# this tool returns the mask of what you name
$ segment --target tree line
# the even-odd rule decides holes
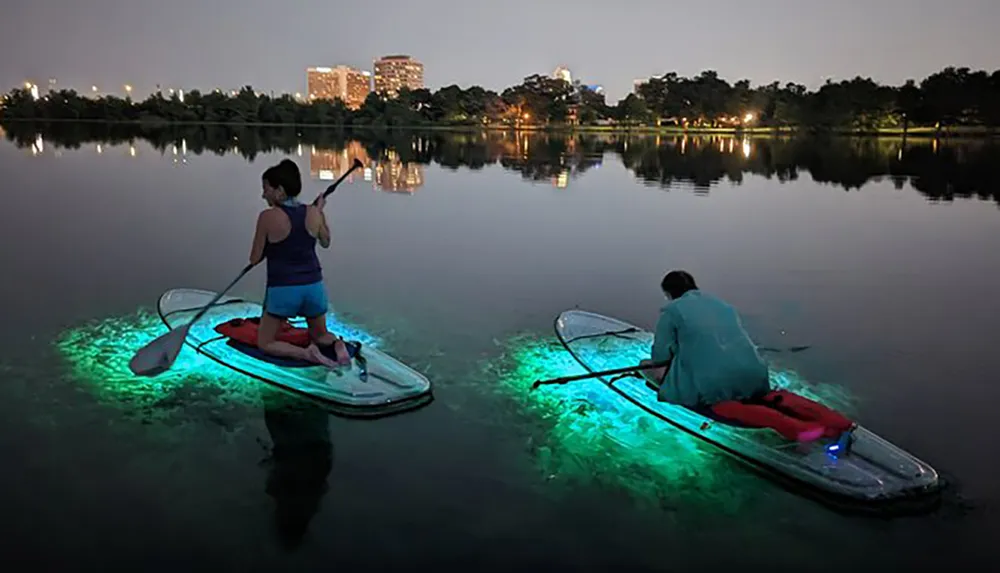
[[[143,139],[165,156],[183,149],[189,156],[239,154],[251,162],[261,153],[281,153],[295,157],[300,150],[309,162],[325,153],[339,156],[341,151],[361,148],[368,161],[386,161],[478,170],[494,165],[519,173],[524,180],[567,183],[601,164],[608,153],[616,155],[637,179],[669,191],[681,186],[705,193],[721,181],[740,184],[748,173],[785,182],[807,175],[814,181],[836,185],[851,192],[871,182],[887,178],[900,190],[907,184],[932,200],[979,197],[1000,203],[1000,142],[991,138],[948,140],[808,136],[756,137],[704,136],[638,136],[621,133],[490,132],[484,135],[464,132],[360,129],[348,134],[342,130],[276,126],[261,128],[230,124],[196,125],[163,124],[157,125],[65,122],[46,124],[18,122],[4,129],[5,138],[21,148],[32,148],[42,137],[44,148],[78,149],[86,145],[127,145]]]
[[[991,73],[951,67],[899,87],[882,85],[869,78],[829,81],[815,91],[798,84],[777,82],[752,88],[748,79],[730,83],[711,70],[686,78],[672,72],[646,80],[616,104],[609,104],[603,94],[579,83],[534,74],[499,93],[477,86],[464,89],[454,84],[432,92],[428,89],[404,90],[392,99],[372,92],[358,109],[350,109],[341,99],[304,101],[287,94],[272,98],[247,86],[233,93],[194,91],[166,96],[160,91],[141,101],[109,95],[91,98],[70,90],[52,91],[36,99],[29,89],[17,88],[5,95],[0,103],[0,118],[7,120],[72,120],[280,124],[393,127],[442,125],[456,126],[528,127],[573,125],[594,126],[671,126],[679,128],[784,128],[865,131],[968,127],[995,128],[1000,124],[1000,70]]]

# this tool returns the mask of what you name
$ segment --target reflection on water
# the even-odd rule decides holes
[[[384,191],[407,193],[411,194],[418,188],[423,185],[423,171],[418,163],[403,163],[395,151],[391,150],[386,153],[386,160],[376,162],[375,173],[375,187]]]
[[[34,124],[7,124],[3,136],[34,156],[57,154],[63,148],[79,148],[84,144],[95,144],[98,155],[123,144],[129,156],[136,156],[135,139],[144,139],[175,163],[185,164],[190,156],[210,152],[217,155],[238,154],[252,161],[258,153],[280,152],[290,155],[309,155],[309,172],[314,179],[335,180],[358,158],[366,167],[359,175],[382,191],[413,193],[425,184],[424,166],[432,163],[451,169],[466,168],[476,170],[492,164],[519,173],[527,181],[544,182],[558,188],[570,188],[574,180],[601,166],[605,153],[615,153],[634,176],[648,185],[669,189],[685,186],[703,194],[722,181],[739,184],[747,172],[783,182],[794,181],[804,172],[815,181],[853,190],[875,180],[890,179],[899,190],[908,185],[932,200],[952,200],[957,197],[1000,200],[995,182],[1000,164],[1000,144],[991,139],[948,140],[892,138],[698,136],[633,136],[622,134],[558,134],[514,132],[351,132],[282,128],[251,129],[228,126],[194,126],[154,128],[130,125]]]
[[[313,145],[310,152],[310,176],[314,179],[329,181],[335,180],[345,173],[351,166],[356,158],[366,167],[362,174],[365,181],[371,181],[371,171],[370,167],[372,160],[367,151],[358,141],[349,141],[340,149],[320,149]],[[358,176],[353,173],[347,177],[346,183],[353,183]]]
[[[193,495],[182,508],[164,494],[163,525],[119,535],[127,511],[91,512],[79,503],[122,500],[116,492],[93,491],[91,469],[54,450],[49,471],[62,490],[68,468],[84,479],[58,506],[21,530],[27,538],[61,523],[106,516],[84,532],[56,531],[44,539],[71,539],[89,554],[107,539],[158,540],[164,531],[188,532],[195,544],[211,539],[211,558],[232,553],[264,569],[255,526],[269,526],[299,558],[332,565],[346,551],[356,563],[387,568],[460,549],[461,556],[542,554],[549,563],[608,563],[620,559],[693,564],[804,559],[841,570],[858,553],[872,559],[945,554],[949,544],[997,530],[980,517],[952,530],[908,524],[920,542],[900,544],[906,529],[848,527],[715,453],[666,428],[628,425],[634,410],[606,411],[547,392],[525,407],[523,395],[535,379],[579,372],[551,333],[551,317],[571,305],[647,322],[661,303],[655,286],[663,264],[690,264],[714,288],[730,293],[766,343],[813,344],[794,366],[806,381],[849,390],[861,417],[886,437],[966,482],[991,507],[995,470],[975,421],[988,418],[996,396],[990,339],[997,272],[995,208],[986,204],[929,210],[915,190],[931,198],[982,197],[996,201],[997,143],[986,140],[818,139],[524,134],[242,130],[219,126],[152,129],[122,126],[60,124],[44,128],[7,124],[0,155],[20,193],[10,195],[7,244],[7,289],[8,360],[37,364],[48,380],[14,393],[11,437],[37,432],[59,440],[73,417],[55,416],[52,405],[98,404],[100,417],[141,439],[142,431],[117,420],[116,409],[163,428],[184,422],[194,436],[214,437],[216,419],[239,444],[234,424],[256,400],[259,387],[192,352],[181,356],[170,376],[136,381],[125,366],[131,351],[162,332],[156,313],[134,313],[172,285],[225,285],[235,255],[246,256],[246,223],[261,208],[256,193],[205,192],[205,186],[235,175],[253,183],[260,167],[243,174],[242,159],[276,151],[294,158],[316,178],[334,176],[357,156],[371,169],[354,176],[377,186],[377,167],[415,168],[426,188],[400,204],[380,191],[351,194],[336,232],[352,242],[335,255],[339,267],[333,302],[384,334],[394,355],[442,383],[444,406],[377,427],[371,434],[337,432],[338,448],[378,454],[349,469],[335,460],[325,412],[267,403],[264,416],[274,449],[268,468],[259,471],[241,455],[209,453],[219,466],[198,464],[172,482]],[[750,198],[762,180],[718,194],[751,174],[804,184]],[[878,178],[905,188],[911,201],[880,201],[884,193],[852,190]],[[68,445],[100,460],[105,432],[97,428]],[[711,554],[719,541],[752,548],[750,557]],[[58,361],[38,352],[48,336],[73,325],[57,342]],[[10,482],[21,499],[45,499],[39,485]],[[963,293],[946,305],[929,303],[929,293],[952,292],[957,284]],[[163,482],[152,474],[136,493],[155,497]],[[716,194],[709,202],[684,200],[689,188]],[[584,385],[564,388],[568,396],[599,397]],[[632,513],[617,494],[652,504]],[[349,477],[351,494],[325,493]],[[258,297],[261,275],[240,290]],[[606,528],[580,525],[608,522],[616,532],[605,544]],[[64,183],[78,180],[81,192],[59,193]],[[56,442],[27,442],[29,455]],[[25,289],[48,304],[31,309]],[[742,216],[753,203],[770,216]],[[192,173],[162,172],[187,161]],[[230,448],[210,439],[192,448]],[[207,485],[234,486],[227,497]],[[746,510],[747,520],[717,515]],[[820,192],[809,178],[833,184]],[[11,480],[23,474],[15,457]],[[153,177],[155,186],[133,192]]]
[[[328,490],[327,479],[333,465],[334,451],[329,429],[329,413],[311,402],[272,390],[265,390],[263,398],[265,423],[273,443],[271,455],[265,464],[270,465],[265,488],[266,492],[275,502],[275,530],[282,546],[292,550],[300,545],[314,516],[319,512],[321,500]]]
[[[411,194],[424,184],[423,166],[416,162],[403,162],[395,149],[388,149],[373,157],[358,140],[350,140],[340,149],[320,149],[313,145],[310,155],[310,174],[314,179],[332,181],[343,175],[357,158],[365,167],[360,175],[366,181],[372,181],[375,189],[390,192],[399,192]],[[358,176],[353,173],[347,177],[347,182],[353,182]]]

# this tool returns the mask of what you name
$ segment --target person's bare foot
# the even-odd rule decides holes
[[[329,368],[336,368],[340,365],[326,356],[322,352],[316,344],[310,344],[306,349],[308,355],[311,361]]]
[[[825,432],[825,428],[821,426],[817,426],[800,432],[797,436],[797,442],[811,442],[817,440],[823,436]]]

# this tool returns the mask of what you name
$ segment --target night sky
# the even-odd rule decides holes
[[[896,85],[909,78],[920,79],[948,65],[991,70],[1000,68],[1000,35],[993,30],[1000,21],[1000,0],[735,0],[729,1],[609,0],[360,0],[353,2],[319,0],[7,0],[0,16],[0,87],[4,92],[29,79],[46,91],[48,78],[57,78],[57,86],[122,92],[124,83],[132,84],[138,97],[161,88],[233,89],[248,84],[265,91],[286,92],[305,91],[305,67],[345,64],[371,70],[372,61],[383,54],[406,53],[424,62],[427,87],[480,85],[499,91],[533,73],[549,74],[559,64],[567,65],[586,84],[602,84],[613,102],[631,90],[632,80],[673,71],[688,76],[710,68],[731,81],[747,77],[754,84],[793,81],[817,88],[827,76],[838,79],[860,75]]]

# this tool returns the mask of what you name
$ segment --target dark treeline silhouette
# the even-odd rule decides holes
[[[322,162],[338,176],[356,156],[372,166],[388,163],[398,166],[435,164],[451,169],[466,168],[476,170],[496,164],[531,181],[548,181],[561,187],[601,163],[606,152],[616,154],[640,181],[669,190],[679,186],[705,192],[723,180],[739,184],[748,173],[787,183],[807,174],[814,180],[854,191],[873,181],[886,180],[901,190],[907,183],[932,200],[976,197],[1000,202],[1000,141],[988,138],[946,140],[825,136],[751,137],[716,135],[637,136],[623,133],[467,132],[392,130],[345,130],[287,126],[257,127],[229,125],[169,125],[55,123],[45,124],[21,122],[5,126],[4,137],[25,150],[44,140],[44,147],[77,149],[91,145],[122,145],[144,140],[165,155],[182,147],[188,155],[239,153],[249,161],[264,153],[296,154],[305,145],[311,161]]]
[[[358,109],[351,109],[341,100],[300,101],[287,94],[278,97],[256,92],[249,86],[227,94],[219,91],[164,95],[160,91],[139,102],[111,95],[89,99],[72,90],[51,91],[36,99],[29,89],[19,88],[7,93],[0,104],[0,118],[7,120],[75,120],[192,123],[236,123],[359,126],[467,126],[522,127],[577,125],[665,126],[693,128],[794,128],[821,131],[876,132],[886,130],[978,128],[991,131],[1000,125],[1000,73],[949,67],[918,82],[911,80],[900,86],[883,86],[868,78],[828,82],[813,92],[793,83],[752,86],[748,79],[731,83],[709,70],[689,79],[670,72],[637,85],[634,92],[612,105],[603,94],[580,84],[538,75],[531,76],[499,93],[476,86],[466,89],[453,85],[433,92],[427,89],[405,90],[392,99],[372,92]]]

